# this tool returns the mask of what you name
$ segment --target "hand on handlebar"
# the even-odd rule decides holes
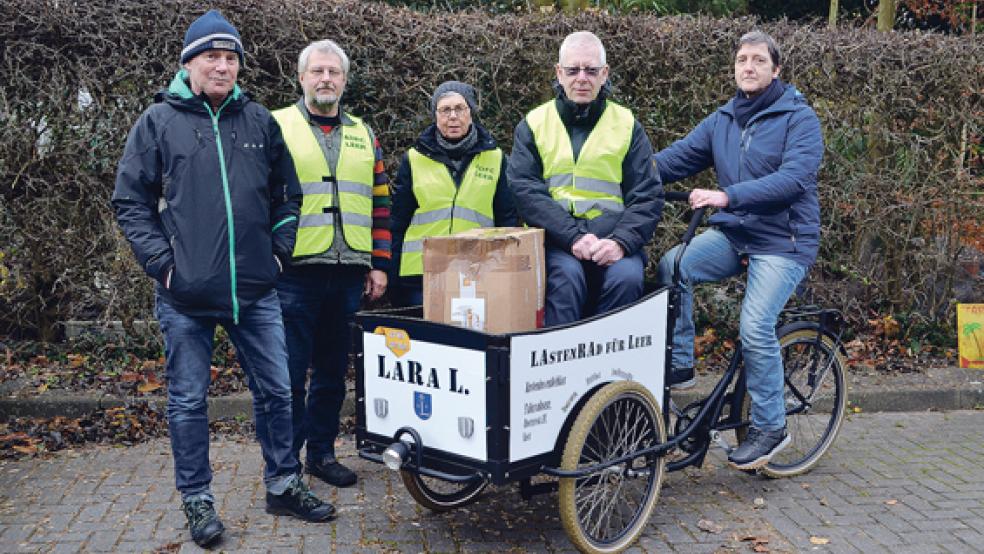
[[[702,189],[693,189],[689,196],[689,203],[691,208],[695,209],[708,206],[718,208],[723,208],[728,206],[729,200],[727,194],[722,191]]]

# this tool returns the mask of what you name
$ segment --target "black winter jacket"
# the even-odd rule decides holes
[[[191,93],[184,69],[177,74],[166,91],[161,91],[131,130],[119,166],[112,200],[118,221],[145,273],[158,281],[158,291],[165,300],[187,315],[223,317],[238,322],[239,312],[267,293],[274,285],[280,270],[276,259],[289,260],[293,249],[302,194],[291,158],[277,124],[267,109],[249,99],[237,86],[218,110],[213,109],[205,96]],[[170,271],[170,288],[163,286]]]

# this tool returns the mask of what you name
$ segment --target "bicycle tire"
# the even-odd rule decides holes
[[[445,512],[473,503],[488,484],[485,480],[460,484],[423,476],[417,473],[401,470],[401,477],[407,490],[415,501],[422,506],[434,512]]]
[[[650,457],[633,459],[631,467],[621,464],[581,478],[560,478],[558,502],[561,520],[569,539],[581,552],[594,554],[620,552],[632,544],[643,531],[656,505],[665,471],[665,457]],[[658,404],[650,391],[640,384],[632,381],[619,381],[607,385],[594,394],[578,414],[566,439],[561,464],[562,469],[571,470],[604,462],[665,442],[666,433],[662,415]]]
[[[835,441],[843,422],[847,403],[846,362],[833,337],[822,332],[818,350],[816,326],[795,323],[780,329],[778,333],[785,371],[784,396],[787,410],[786,421],[792,442],[757,472],[768,477],[779,478],[800,475],[812,469]],[[742,421],[749,421],[750,399],[747,393],[741,409]],[[811,387],[808,382],[810,370],[822,371],[820,381]],[[745,439],[747,426],[736,431],[739,443]],[[829,370],[821,370],[829,361]]]

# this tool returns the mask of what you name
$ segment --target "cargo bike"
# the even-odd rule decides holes
[[[677,285],[651,290],[635,303],[573,324],[518,333],[493,334],[422,320],[420,308],[360,312],[356,317],[356,352],[357,444],[360,456],[398,470],[409,493],[421,506],[441,513],[474,502],[487,485],[518,483],[522,497],[557,490],[560,519],[570,540],[581,552],[620,552],[641,535],[656,505],[666,472],[702,464],[709,447],[734,448],[724,434],[733,431],[735,444],[744,440],[749,424],[749,406],[740,346],[736,346],[727,369],[708,396],[682,407],[673,402],[666,381]],[[787,424],[794,442],[758,472],[770,477],[794,476],[812,468],[835,440],[843,420],[846,403],[845,360],[841,339],[842,319],[837,311],[807,307],[785,312],[778,331],[784,360]],[[704,213],[696,209],[683,240],[686,247]],[[673,282],[679,283],[679,257]]]

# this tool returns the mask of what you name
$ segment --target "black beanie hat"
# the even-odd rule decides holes
[[[180,57],[180,63],[184,64],[202,52],[213,49],[234,51],[239,55],[240,64],[244,64],[244,53],[240,35],[236,28],[215,9],[209,11],[194,21],[189,27],[185,35],[183,48]]]
[[[436,113],[437,105],[442,96],[448,93],[458,93],[464,98],[471,112],[472,118],[478,120],[478,112],[475,89],[472,86],[462,82],[456,81],[445,81],[438,86],[433,93],[430,105],[432,115],[436,120]]]

